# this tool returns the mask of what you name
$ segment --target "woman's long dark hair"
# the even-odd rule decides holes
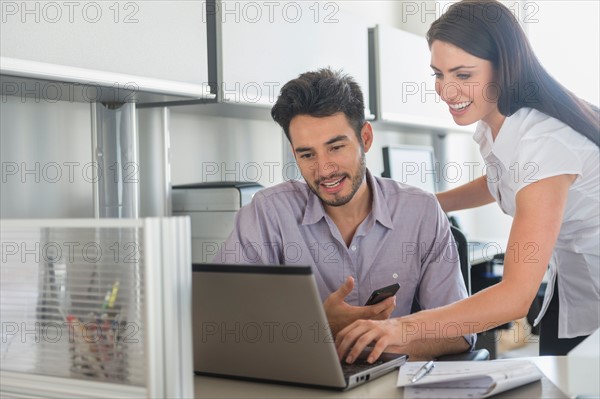
[[[509,9],[497,1],[491,0],[483,1],[464,0],[449,7],[448,11],[432,24],[427,34],[427,38],[430,48],[434,41],[438,40],[452,44],[477,57],[491,61],[497,73],[497,82],[499,91],[498,104],[499,112],[506,117],[524,107],[534,108],[561,121],[600,146],[600,115],[598,107],[590,104],[576,96],[559,83],[544,69],[535,55],[524,32],[516,19]]]

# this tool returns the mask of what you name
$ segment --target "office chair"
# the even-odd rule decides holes
[[[471,295],[471,286],[469,266],[469,251],[467,239],[460,229],[454,226],[451,226],[451,231],[457,246],[457,250],[461,269],[468,295]],[[435,360],[440,361],[482,361],[489,360],[490,354],[488,350],[484,348],[451,355],[440,356]],[[413,303],[411,312],[413,313],[420,310],[420,307],[415,299]]]
[[[451,226],[451,231],[457,246],[457,250],[459,257],[460,266],[467,292],[470,297],[471,294],[471,279],[470,274],[469,255],[469,251],[468,242],[463,232],[458,228],[454,226]]]

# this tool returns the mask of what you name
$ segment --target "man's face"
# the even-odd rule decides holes
[[[331,116],[318,118],[306,115],[299,115],[293,118],[290,123],[289,132],[294,154],[301,173],[310,188],[327,206],[341,206],[350,202],[359,189],[363,186],[366,169],[365,152],[369,149],[372,142],[372,131],[370,125],[366,122],[361,131],[362,146],[358,139],[356,133],[343,113],[337,113]]]

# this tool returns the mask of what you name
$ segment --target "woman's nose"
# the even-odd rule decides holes
[[[457,82],[451,81],[440,81],[442,80],[436,82],[436,91],[441,98],[445,102],[456,102],[460,100],[461,94],[461,89]]]

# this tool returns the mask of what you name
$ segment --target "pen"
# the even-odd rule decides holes
[[[106,293],[102,307],[102,309],[104,309],[108,308],[108,306],[112,290],[110,288]]]
[[[428,374],[435,366],[433,361],[429,361],[420,368],[411,380],[411,384],[416,382]]]

